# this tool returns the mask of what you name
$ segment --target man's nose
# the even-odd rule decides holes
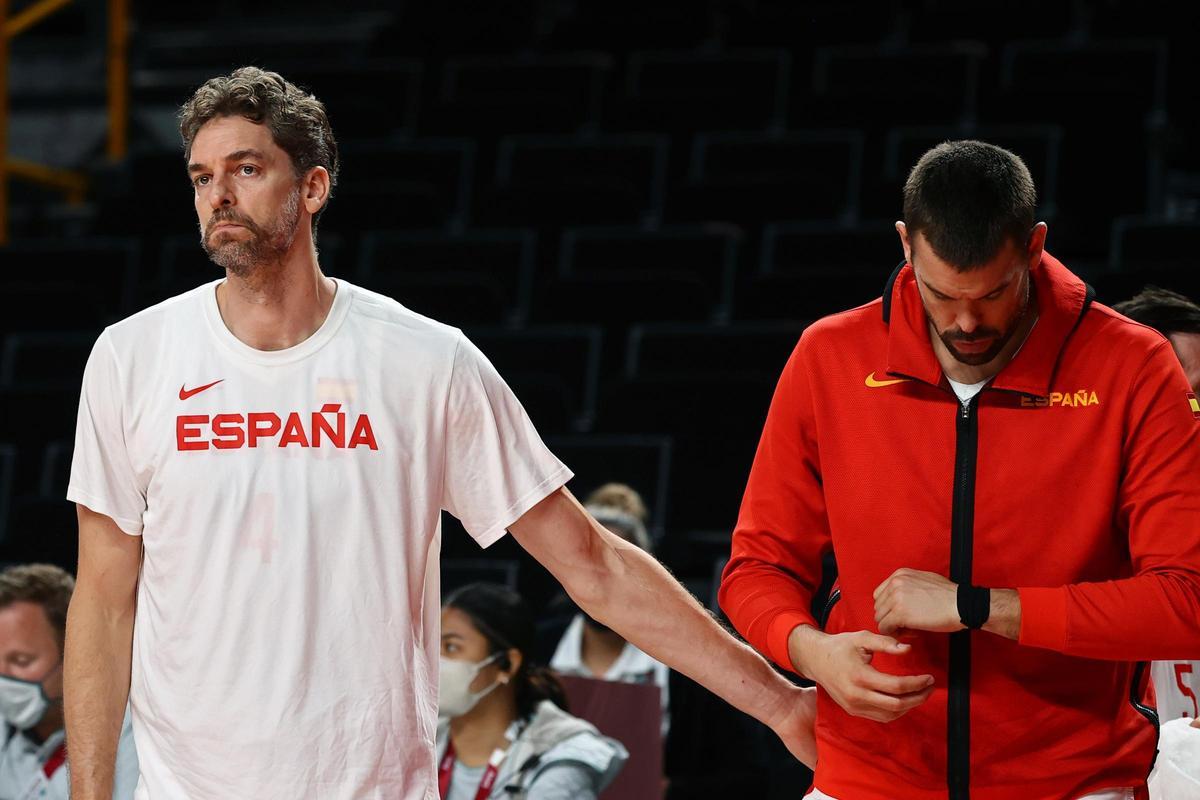
[[[209,201],[211,206],[214,210],[220,208],[235,205],[236,200],[231,187],[228,181],[224,179],[214,177],[211,186],[211,190],[209,194]]]
[[[973,308],[965,307],[958,311],[955,322],[957,327],[964,333],[970,334],[979,326],[980,318]]]

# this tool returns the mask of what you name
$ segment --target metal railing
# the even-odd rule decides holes
[[[88,187],[87,176],[80,172],[52,167],[8,157],[9,85],[10,41],[48,16],[69,5],[74,0],[39,0],[15,15],[9,16],[9,0],[0,0],[0,246],[7,244],[9,231],[9,182],[13,177],[62,191],[69,204],[83,203]],[[110,159],[124,158],[127,149],[129,96],[128,65],[128,0],[108,0],[107,76],[107,153]]]

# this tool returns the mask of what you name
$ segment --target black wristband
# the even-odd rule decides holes
[[[960,584],[957,589],[957,605],[960,621],[969,629],[979,629],[988,621],[990,614],[990,589],[972,586],[968,584]]]

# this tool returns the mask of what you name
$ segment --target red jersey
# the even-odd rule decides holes
[[[1200,416],[1181,368],[1164,337],[1092,301],[1089,287],[1048,254],[1032,272],[1040,317],[1016,357],[972,400],[960,403],[937,362],[911,266],[896,269],[881,300],[816,322],[805,331],[781,376],[751,471],[720,592],[721,607],[750,643],[788,670],[787,636],[799,624],[818,625],[810,609],[824,555],[832,548],[839,566],[839,583],[824,623],[827,632],[876,631],[872,591],[899,567],[928,571],[981,587],[1019,589],[1022,612],[1019,642],[981,631],[906,634],[911,650],[903,656],[875,654],[872,665],[885,673],[935,676],[935,691],[925,703],[890,724],[850,716],[823,691],[819,692],[817,787],[833,796],[858,800],[1074,798],[1105,788],[1144,786],[1156,752],[1157,725],[1153,710],[1139,703],[1144,660],[1200,657]]]

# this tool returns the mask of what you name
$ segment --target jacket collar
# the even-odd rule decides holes
[[[1032,271],[1039,319],[1015,358],[992,380],[991,387],[1039,397],[1048,396],[1058,360],[1067,340],[1094,299],[1094,290],[1071,272],[1049,253],[1043,253],[1042,259]],[[943,383],[943,375],[930,340],[926,315],[911,265],[902,262],[892,274],[884,291],[882,308],[883,320],[889,327],[887,373],[911,377],[936,386]]]

